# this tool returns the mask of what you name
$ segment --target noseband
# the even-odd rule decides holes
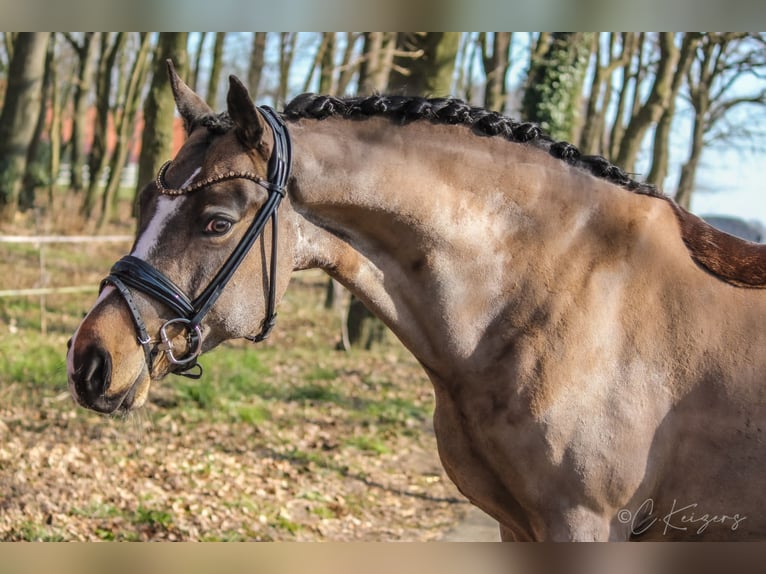
[[[266,314],[259,333],[247,339],[258,343],[268,337],[276,322],[275,300],[278,230],[277,208],[284,196],[291,167],[291,143],[285,124],[276,112],[268,106],[261,106],[259,110],[273,132],[274,144],[266,180],[251,172],[233,171],[208,178],[179,189],[166,187],[164,175],[170,162],[164,164],[157,175],[156,184],[163,195],[178,196],[218,183],[234,179],[247,179],[265,188],[269,193],[265,203],[238,244],[212,280],[200,295],[192,300],[164,274],[142,259],[128,255],[117,261],[101,284],[101,290],[109,283],[114,286],[126,302],[138,334],[137,338],[144,351],[148,369],[151,375],[154,351],[151,346],[152,342],[129,289],[138,290],[170,308],[178,316],[165,322],[160,329],[160,340],[155,349],[164,352],[172,365],[171,372],[192,378],[199,378],[203,371],[197,361],[202,349],[201,323],[257,239],[262,234],[267,222],[272,220],[272,244]],[[179,328],[186,331],[186,350],[179,356],[172,342],[174,337],[172,331]]]

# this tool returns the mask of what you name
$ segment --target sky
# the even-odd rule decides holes
[[[763,182],[766,159],[763,153],[754,154],[748,153],[721,153],[719,157],[714,151],[710,149],[705,167],[700,171],[698,178],[715,190],[697,190],[692,197],[692,212],[698,215],[723,215],[736,216],[748,221],[757,221],[766,228],[766,193]]]

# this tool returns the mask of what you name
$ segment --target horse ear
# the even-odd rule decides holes
[[[237,134],[245,145],[253,148],[257,147],[261,142],[265,126],[264,120],[258,112],[254,103],[251,98],[247,89],[235,75],[229,76],[230,84],[227,100],[228,112],[236,127]]]
[[[197,123],[199,118],[207,116],[214,115],[213,110],[209,107],[205,101],[183,82],[176,72],[172,60],[166,60],[171,88],[175,99],[176,106],[183,120],[186,133],[189,134]]]

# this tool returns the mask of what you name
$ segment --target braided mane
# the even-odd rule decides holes
[[[311,118],[320,120],[335,116],[354,118],[373,116],[384,116],[403,123],[421,120],[427,120],[435,123],[470,126],[474,132],[486,136],[499,136],[513,142],[528,143],[544,150],[559,159],[634,192],[659,197],[666,198],[658,189],[651,185],[634,180],[625,171],[611,163],[605,157],[594,155],[584,155],[571,143],[554,141],[534,122],[515,122],[503,114],[472,106],[455,98],[433,98],[381,95],[345,98],[312,94],[302,94],[288,103],[283,113],[287,119]]]

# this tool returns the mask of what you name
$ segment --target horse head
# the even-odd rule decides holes
[[[151,381],[173,373],[193,376],[199,354],[229,339],[244,337],[257,341],[266,337],[275,320],[274,307],[286,288],[292,261],[276,254],[290,251],[291,233],[277,237],[277,208],[284,194],[290,167],[289,139],[279,117],[270,109],[257,109],[240,80],[231,76],[226,114],[216,114],[178,76],[169,61],[168,66],[173,93],[188,136],[175,158],[161,168],[156,178],[140,194],[137,236],[130,254],[117,262],[102,284],[100,296],[69,342],[67,362],[70,393],[81,406],[107,413],[141,406],[146,400]]]

